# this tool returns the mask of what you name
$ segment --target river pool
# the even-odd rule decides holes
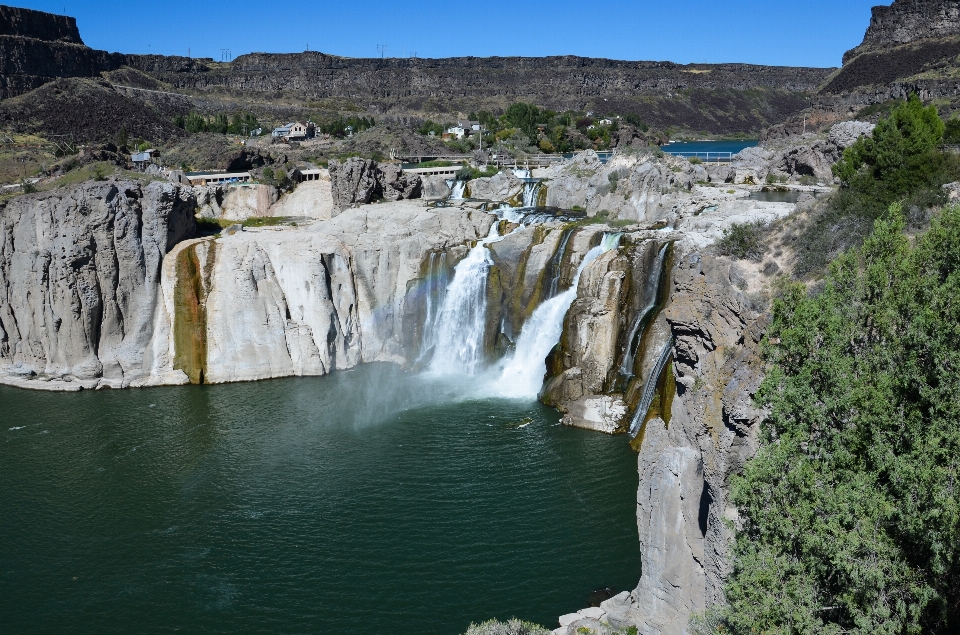
[[[458,634],[472,621],[516,616],[555,627],[557,615],[585,607],[590,592],[601,587],[633,588],[640,574],[636,521],[637,462],[625,439],[559,426],[559,413],[530,401],[467,398],[463,388],[416,378],[390,365],[373,365],[320,378],[300,378],[241,384],[55,394],[0,387],[0,492],[0,620],[6,633],[283,633]]]

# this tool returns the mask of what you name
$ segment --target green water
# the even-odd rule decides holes
[[[633,588],[640,572],[635,515],[636,463],[625,439],[558,426],[558,413],[533,403],[456,398],[461,392],[404,375],[391,366],[372,366],[324,377],[217,386],[51,394],[0,388],[0,633],[222,633],[457,634],[472,621],[516,616],[555,627],[557,615],[585,607],[589,593],[599,587]]]

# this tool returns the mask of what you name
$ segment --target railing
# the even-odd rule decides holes
[[[650,373],[646,381],[640,402],[635,412],[634,416],[629,432],[632,439],[636,437],[649,409],[653,399],[660,376],[671,357],[674,344],[674,339],[672,335],[670,339],[666,344]]]
[[[722,163],[727,162],[731,162],[732,158],[735,153],[729,152],[695,152],[673,151],[664,149],[664,153],[679,157],[690,158],[698,158],[705,162]]]

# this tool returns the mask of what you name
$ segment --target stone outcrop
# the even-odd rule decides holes
[[[78,385],[127,385],[149,375],[144,352],[155,335],[154,314],[157,309],[162,258],[180,241],[194,234],[196,202],[190,189],[160,182],[144,186],[127,182],[93,182],[65,191],[20,197],[5,204],[0,211],[0,364],[10,377],[31,378],[33,387],[42,387],[53,378]]]
[[[423,190],[420,176],[404,174],[397,165],[391,164],[381,166],[372,160],[355,157],[342,162],[331,160],[329,164],[329,172],[334,211],[339,212],[350,207],[367,204],[373,201],[383,199],[393,201],[419,198]]]
[[[57,193],[16,198],[2,209],[0,250],[0,381],[26,387],[56,390],[237,381],[296,375],[315,375],[374,361],[407,363],[421,336],[425,297],[416,291],[429,253],[449,251],[453,263],[466,252],[466,244],[486,235],[495,219],[487,213],[461,208],[430,209],[412,200],[349,209],[332,219],[299,226],[224,231],[221,237],[187,240],[194,233],[197,204],[192,188],[161,182],[142,187],[133,182],[90,183]]]
[[[0,5],[0,36],[17,36],[46,41],[76,44],[83,44],[76,22],[75,18],[47,13],[33,10]]]
[[[233,185],[199,186],[194,188],[198,205],[197,216],[201,218],[243,221],[250,218],[271,216],[271,207],[278,201],[278,190],[267,184],[238,186]]]
[[[763,366],[758,349],[768,318],[754,311],[746,297],[731,280],[737,279],[730,262],[694,251],[677,254],[669,290],[670,301],[662,316],[674,342],[669,373],[673,381],[663,384],[671,394],[661,394],[658,412],[651,412],[639,432],[637,520],[641,547],[642,575],[638,587],[603,602],[598,609],[588,609],[562,617],[555,635],[575,635],[585,626],[601,633],[635,626],[643,635],[681,635],[688,632],[690,616],[723,602],[723,583],[730,570],[731,524],[737,521],[737,511],[728,501],[729,479],[757,449],[757,435],[762,413],[753,406],[753,396],[762,380]]]
[[[733,158],[730,168],[733,172],[727,180],[740,183],[748,176],[758,184],[765,182],[768,175],[790,179],[811,176],[822,182],[833,183],[834,179],[832,168],[842,157],[844,150],[855,143],[860,137],[871,135],[875,125],[869,122],[855,121],[844,121],[832,125],[825,134],[813,134],[766,141],[759,147],[745,149]]]
[[[471,198],[503,202],[516,201],[522,202],[522,195],[524,182],[514,175],[512,171],[501,171],[492,177],[473,179],[467,185]]]
[[[873,6],[871,20],[862,44],[844,54],[843,60],[844,64],[866,51],[876,50],[908,43],[927,38],[939,38],[956,35],[960,35],[960,5],[954,0],[896,0],[889,6]]]

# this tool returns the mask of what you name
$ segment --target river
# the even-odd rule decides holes
[[[328,376],[225,385],[52,394],[0,387],[0,486],[4,495],[0,522],[0,612],[6,633],[356,633],[418,635],[462,633],[471,621],[517,617],[555,627],[557,616],[585,606],[589,592],[600,587],[633,588],[640,574],[636,519],[637,461],[624,436],[612,437],[558,425],[559,413],[529,400],[468,399],[464,388],[407,374],[390,365],[372,365]]]

